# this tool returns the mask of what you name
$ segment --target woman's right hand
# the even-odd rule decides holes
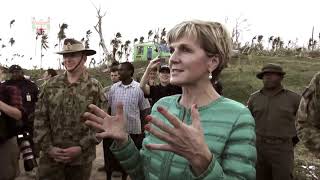
[[[84,112],[83,116],[85,120],[85,124],[94,128],[98,130],[98,133],[96,133],[96,136],[100,138],[110,138],[114,139],[119,146],[123,145],[124,144],[128,141],[128,134],[126,128],[126,122],[124,118],[123,109],[123,105],[121,104],[117,104],[117,109],[116,114],[115,116],[111,116],[95,105],[94,104],[90,104],[89,106],[90,112]]]

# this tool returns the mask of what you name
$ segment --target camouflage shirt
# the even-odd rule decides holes
[[[309,85],[305,90],[302,95],[302,97],[298,111],[296,125],[299,137],[306,147],[319,156],[320,150],[320,73],[317,73],[312,79]]]
[[[44,83],[39,96],[39,100],[36,106],[34,129],[34,141],[45,154],[53,146],[63,148],[67,148],[73,146],[81,146],[82,150],[82,154],[71,163],[74,164],[82,164],[90,162],[95,159],[95,146],[98,142],[95,136],[95,131],[84,124],[84,122],[81,116],[87,109],[88,104],[94,104],[101,107],[103,99],[102,87],[99,81],[91,77],[86,73],[75,83],[70,84],[67,79],[66,73],[56,76]]]

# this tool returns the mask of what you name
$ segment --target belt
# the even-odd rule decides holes
[[[275,137],[271,137],[261,136],[257,135],[257,142],[259,142],[271,144],[280,144],[285,143],[292,142],[292,139],[290,138],[285,138]]]

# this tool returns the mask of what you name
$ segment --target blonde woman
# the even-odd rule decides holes
[[[220,23],[194,20],[180,23],[168,32],[168,41],[172,54],[169,61],[171,70],[170,83],[181,86],[183,91],[182,95],[171,96],[160,99],[153,107],[151,115],[145,119],[150,122],[144,127],[147,131],[143,149],[139,152],[125,130],[125,122],[123,115],[122,105],[118,104],[118,112],[116,116],[110,116],[94,105],[89,105],[91,113],[87,112],[83,115],[87,119],[86,124],[101,130],[97,137],[109,137],[115,139],[111,149],[122,165],[133,179],[165,179],[174,180],[203,179],[207,180],[222,179],[255,179],[255,163],[256,159],[255,136],[255,126],[253,118],[245,106],[237,102],[219,95],[212,85],[230,58],[231,47],[229,34]]]

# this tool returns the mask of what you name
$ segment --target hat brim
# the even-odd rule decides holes
[[[86,55],[89,56],[96,54],[96,51],[94,50],[88,49],[84,49],[86,50],[71,51],[64,51],[56,52],[56,54],[60,54],[60,55],[72,53],[81,52],[85,52]]]
[[[267,73],[274,73],[282,75],[285,75],[287,73],[279,71],[275,71],[269,70],[271,71],[266,71],[260,72],[255,76],[259,79],[262,79],[264,74]]]

